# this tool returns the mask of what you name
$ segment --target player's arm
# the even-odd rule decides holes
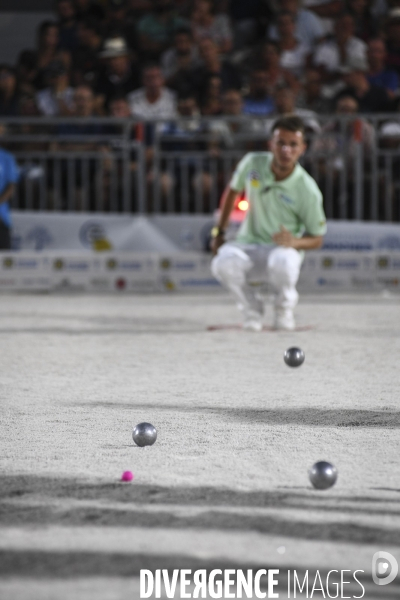
[[[0,196],[0,204],[5,202],[9,200],[13,195],[15,190],[15,184],[13,183],[9,183],[6,187],[3,192]]]
[[[238,194],[238,191],[228,187],[224,192],[220,217],[217,226],[212,231],[211,249],[214,256],[216,254],[219,248],[225,241],[225,232],[228,225],[230,216],[234,206],[235,200]]]
[[[308,250],[317,249],[321,247],[323,242],[323,236],[315,236],[309,235],[299,238],[295,237],[288,230],[281,226],[280,231],[273,236],[273,240],[277,245],[287,247],[291,247],[298,250]]]

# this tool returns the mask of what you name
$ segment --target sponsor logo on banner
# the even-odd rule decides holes
[[[380,239],[378,243],[378,248],[380,249],[395,250],[400,250],[400,236],[393,235],[389,235],[385,237]]]
[[[106,230],[103,225],[98,222],[94,221],[88,221],[81,226],[79,233],[79,238],[83,246],[91,248],[96,251],[107,251],[112,250],[112,246],[111,242],[107,238]]]
[[[183,287],[197,287],[201,286],[210,287],[210,286],[215,287],[220,287],[220,283],[215,279],[210,277],[211,278],[197,279],[193,278],[179,281],[179,285]]]
[[[59,258],[54,260],[53,265],[53,269],[59,271],[63,270],[68,271],[88,271],[91,265],[90,261],[87,261],[83,259],[71,259],[73,258],[63,259]]]
[[[40,261],[34,258],[16,257],[15,259],[11,257],[7,257],[3,259],[3,267],[6,269],[16,269],[33,270],[38,268]]]
[[[317,284],[320,286],[324,286],[341,287],[347,284],[347,281],[345,280],[334,279],[330,278],[321,277],[317,279]]]
[[[3,260],[3,266],[5,269],[9,269],[13,268],[13,266],[14,262],[12,257],[5,257]]]
[[[112,270],[116,269],[118,264],[116,259],[114,258],[109,258],[106,263],[107,269]]]
[[[2,286],[6,287],[10,286],[14,286],[15,284],[16,283],[14,279],[12,279],[0,278],[0,287]]]
[[[62,270],[64,267],[64,261],[61,259],[56,259],[53,264],[53,265],[54,270]]]
[[[162,282],[162,286],[168,291],[172,291],[176,289],[176,285],[175,282],[168,278],[164,278],[160,281]]]
[[[387,269],[389,266],[389,261],[388,257],[378,257],[377,260],[377,265],[378,269]]]
[[[322,267],[325,269],[329,269],[333,267],[334,263],[334,262],[333,258],[329,257],[324,257],[322,260]]]
[[[120,290],[124,290],[126,287],[127,282],[126,281],[124,278],[119,278],[115,281],[115,285],[116,289]]]
[[[41,225],[37,225],[27,232],[25,240],[29,245],[33,242],[34,246],[34,250],[40,251],[51,245],[53,241],[53,238],[48,229]]]
[[[175,259],[172,260],[164,258],[160,260],[160,267],[165,270],[168,269],[172,269],[182,271],[192,271],[198,268],[198,262],[193,260],[189,260],[181,259],[183,260]]]
[[[338,258],[336,262],[335,268],[338,269],[342,269],[346,270],[348,269],[352,270],[356,270],[360,268],[360,263],[358,260],[352,259],[347,259],[345,260]]]

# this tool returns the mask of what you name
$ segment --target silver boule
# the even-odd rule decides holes
[[[291,347],[285,351],[284,356],[284,360],[287,365],[291,367],[298,367],[305,361],[305,356],[304,351],[297,347]]]
[[[319,461],[312,466],[309,470],[309,477],[310,481],[314,488],[321,490],[327,489],[331,487],[337,482],[338,472],[335,466],[328,462],[324,461]]]
[[[134,427],[132,434],[133,441],[140,447],[153,445],[157,438],[157,430],[152,424],[145,422],[140,423]]]

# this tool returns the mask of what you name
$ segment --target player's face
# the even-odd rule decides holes
[[[302,154],[305,152],[306,145],[301,131],[294,132],[281,129],[276,129],[273,133],[270,144],[270,148],[274,156],[274,162],[280,169],[289,170],[293,168]]]

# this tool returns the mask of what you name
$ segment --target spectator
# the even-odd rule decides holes
[[[345,7],[345,3],[344,0],[303,0],[303,7],[308,9],[315,13],[319,17],[324,30],[325,36],[333,33],[334,29],[334,21],[343,11]]]
[[[279,13],[277,19],[278,43],[280,50],[280,63],[281,67],[292,73],[298,80],[302,77],[307,64],[307,59],[311,50],[306,44],[297,40],[295,34],[295,19],[292,13],[287,11]]]
[[[120,94],[126,95],[139,87],[140,81],[139,70],[136,63],[132,61],[130,52],[123,37],[107,39],[104,43],[104,46],[100,56],[104,61],[105,67],[100,73],[96,87],[96,92],[103,97],[106,108],[110,99],[114,96]]]
[[[50,21],[46,21],[39,25],[36,60],[36,77],[34,83],[36,88],[41,89],[46,87],[45,74],[48,65],[54,60],[62,60],[67,68],[70,66],[70,55],[69,53],[59,49],[59,26],[55,23]]]
[[[15,191],[15,186],[19,178],[18,168],[12,154],[0,148],[0,250],[11,250],[11,223],[9,201],[12,197]]]
[[[233,117],[233,120],[214,120],[209,123],[209,130],[211,134],[210,152],[214,155],[219,155],[221,149],[228,150],[239,150],[243,152],[250,149],[251,142],[255,134],[260,131],[259,125],[257,121],[243,115],[243,101],[240,91],[231,89],[224,92],[222,96],[222,109],[221,114],[227,117]],[[238,121],[238,117],[243,117],[239,120]]]
[[[161,54],[172,45],[174,35],[177,30],[188,25],[186,21],[177,15],[174,10],[173,0],[153,0],[153,12],[142,17],[137,26],[137,31],[139,38],[139,49],[149,59],[158,60]]]
[[[283,12],[288,12],[292,14],[294,18],[295,27],[294,34],[297,40],[309,48],[311,48],[324,37],[324,29],[319,18],[311,11],[300,7],[299,0],[281,0],[280,7]],[[268,38],[274,40],[278,39],[279,36],[276,25],[273,24],[268,27]]]
[[[78,47],[72,52],[72,80],[75,86],[85,82],[94,85],[96,84],[100,66],[99,54],[102,44],[101,27],[96,19],[92,17],[87,17],[79,21],[77,30],[78,42]]]
[[[300,117],[303,121],[305,126],[306,134],[315,134],[320,132],[321,128],[318,122],[316,113],[310,110],[299,108],[296,107],[296,93],[289,87],[283,86],[279,86],[275,91],[274,97],[275,109],[269,116],[265,123],[265,126],[268,136],[270,135],[273,125],[276,119],[285,115],[291,114]]]
[[[304,82],[297,97],[296,104],[297,108],[310,110],[318,114],[328,114],[331,109],[331,102],[322,96],[322,80],[320,72],[316,69],[306,69]]]
[[[214,41],[220,53],[224,54],[229,53],[232,49],[232,44],[233,36],[228,17],[224,14],[215,15],[213,11],[213,4],[211,0],[197,0],[192,13],[191,23],[194,40],[198,43],[203,39],[208,38]]]
[[[136,22],[132,14],[128,8],[128,0],[108,0],[106,18],[103,28],[104,39],[110,38],[121,37],[125,39],[130,49],[136,53],[138,50],[138,46],[136,26]]]
[[[373,126],[364,119],[358,117],[359,107],[357,98],[344,92],[335,102],[335,112],[340,117],[354,117],[347,120],[335,118],[324,125],[319,136],[311,144],[308,158],[314,169],[318,166],[319,179],[318,183],[321,189],[325,189],[328,183],[333,201],[333,208],[331,217],[339,218],[354,218],[355,213],[354,200],[354,184],[355,162],[360,155],[359,150],[359,144],[361,139],[365,178],[365,186],[364,193],[367,200],[368,196],[368,175],[371,156],[377,143]],[[343,189],[340,182],[343,170],[346,174],[347,187]],[[333,191],[331,187],[333,183]]]
[[[116,95],[110,100],[109,105],[109,116],[117,118],[130,118],[131,112],[129,104],[125,96],[121,95]]]
[[[15,71],[9,66],[4,64],[0,66],[0,116],[14,116],[18,114],[18,103],[19,99],[17,89],[17,80]]]
[[[100,3],[96,0],[75,0],[76,16],[78,21],[87,20],[85,19],[96,20],[99,22],[104,20],[105,16],[105,12],[103,8]]]
[[[213,40],[207,38],[199,42],[199,52],[202,63],[199,67],[191,72],[188,79],[196,91],[200,100],[200,104],[204,104],[204,99],[207,95],[206,88],[209,86],[210,78],[217,77],[220,79],[221,91],[233,88],[240,89],[242,84],[240,73],[237,67],[228,60],[222,58],[218,51],[218,47]]]
[[[371,84],[380,86],[385,88],[389,96],[392,97],[399,91],[399,74],[394,70],[386,68],[386,49],[385,42],[380,38],[373,38],[368,43],[368,49],[367,53],[369,70],[367,74],[368,80]]]
[[[386,66],[395,69],[399,75],[400,73],[400,7],[390,10],[385,28],[387,51]]]
[[[360,70],[354,70],[343,77],[348,87],[342,93],[353,95],[357,101],[359,112],[364,113],[384,112],[390,110],[390,101],[391,99],[385,88],[370,83],[366,75],[366,73]]]
[[[174,39],[174,46],[164,52],[161,58],[161,63],[164,76],[168,85],[173,84],[175,75],[180,71],[184,72],[196,67],[199,60],[199,57],[197,48],[193,43],[192,35],[190,30],[186,28],[181,28],[175,32]]]
[[[258,59],[257,63],[266,70],[268,77],[268,90],[271,96],[278,85],[285,85],[298,90],[299,83],[295,76],[289,71],[281,66],[281,54],[279,44],[275,41],[269,40],[263,43]]]
[[[206,80],[206,83],[202,91],[201,102],[201,111],[204,116],[212,116],[219,115],[222,109],[221,105],[222,87],[222,82],[220,76],[217,74],[210,74]]]
[[[229,5],[229,15],[233,24],[234,38],[234,49],[239,50],[253,43],[257,37],[259,21],[262,5],[262,0],[246,0],[245,2],[242,0],[230,0]]]
[[[131,110],[132,115],[144,119],[152,118],[169,119],[173,119],[176,115],[176,103],[175,94],[170,90],[164,86],[164,79],[160,67],[156,64],[149,64],[143,68],[143,87],[128,94],[128,100]]]
[[[73,108],[74,92],[73,88],[69,86],[69,77],[67,71],[63,62],[59,60],[54,60],[47,67],[44,78],[48,82],[48,87],[39,91],[36,95],[36,101],[40,114],[51,117],[61,115],[71,115]]]
[[[56,9],[59,20],[59,47],[63,50],[70,52],[76,48],[78,44],[76,10],[73,0],[56,0]]]
[[[313,63],[320,71],[323,78],[323,82],[326,84],[324,92],[327,96],[332,97],[344,87],[343,82],[343,73],[351,69],[367,69],[367,47],[365,42],[353,36],[354,30],[354,20],[352,16],[348,14],[344,14],[335,21],[335,37],[317,46],[313,58]]]
[[[35,50],[24,50],[19,55],[16,68],[16,73],[19,91],[22,94],[34,95],[35,91],[35,82],[37,78],[37,56]]]
[[[275,108],[274,102],[269,91],[269,87],[268,72],[264,69],[258,67],[250,74],[249,85],[249,94],[244,99],[243,113],[259,117],[263,117],[269,115]]]
[[[356,37],[366,42],[373,36],[376,35],[377,30],[376,21],[371,13],[370,6],[371,3],[366,0],[347,0],[347,12],[352,15],[354,22],[354,30]]]

